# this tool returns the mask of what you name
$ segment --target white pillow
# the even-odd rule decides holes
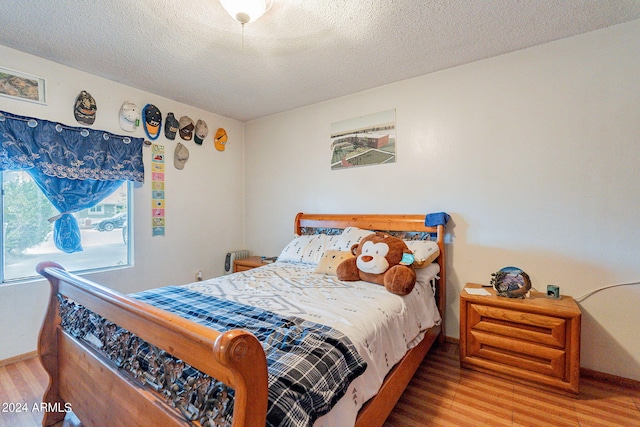
[[[326,235],[325,240],[325,252],[328,250],[333,249],[333,247],[338,241],[341,237],[341,235]]]
[[[433,262],[439,254],[439,247],[437,243],[433,241],[419,240],[404,240],[405,243],[409,249],[413,252],[415,260],[413,266],[417,268],[425,267]]]
[[[359,243],[362,239],[369,235],[375,232],[368,230],[360,229],[356,227],[346,227],[343,231],[341,235],[336,240],[331,247],[328,247],[328,249],[340,251],[350,251],[352,246]]]
[[[310,264],[317,264],[325,250],[325,241],[327,236],[323,234],[319,234],[317,235],[305,235],[296,237],[283,249],[278,258],[278,261],[292,262]]]

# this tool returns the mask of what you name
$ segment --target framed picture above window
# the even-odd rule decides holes
[[[46,104],[45,79],[40,77],[0,67],[0,96],[42,104]]]

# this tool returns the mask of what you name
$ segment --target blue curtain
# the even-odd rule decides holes
[[[143,139],[120,136],[102,131],[77,127],[72,127],[45,120],[15,115],[0,110],[0,171],[11,170],[24,170],[28,172],[45,195],[61,214],[54,218],[54,240],[57,248],[67,253],[82,251],[79,226],[76,219],[71,213],[94,206],[112,193],[126,180],[141,183],[145,180],[142,153]]]

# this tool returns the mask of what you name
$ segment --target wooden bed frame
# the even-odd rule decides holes
[[[42,400],[48,407],[43,419],[43,426],[61,426],[69,407],[86,427],[109,425],[127,425],[134,419],[139,425],[160,426],[193,426],[157,394],[143,387],[115,368],[112,362],[81,341],[75,338],[61,327],[59,296],[65,296],[206,374],[219,380],[235,390],[233,427],[251,427],[265,425],[268,400],[266,358],[260,342],[249,331],[233,330],[222,333],[169,313],[67,272],[54,262],[42,262],[37,267],[37,271],[49,280],[51,295],[39,337],[38,350],[42,364],[51,379]],[[424,225],[425,215],[357,215],[307,214],[299,213],[295,220],[295,233],[300,234],[301,227],[320,228],[343,228],[350,226],[373,230],[430,232],[436,234],[440,252],[438,260],[440,271],[436,299],[442,319],[442,324],[428,330],[422,342],[408,352],[387,376],[378,394],[365,404],[359,413],[356,426],[363,427],[381,426],[391,411],[433,343],[444,338],[444,322],[446,287],[446,272],[444,238],[444,226],[428,227]]]

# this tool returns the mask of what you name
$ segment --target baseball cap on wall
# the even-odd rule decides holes
[[[143,110],[144,122],[144,126],[145,132],[150,139],[154,140],[158,138],[160,134],[160,129],[162,121],[162,116],[160,111],[155,105],[151,104],[147,104]]]
[[[182,116],[179,121],[179,131],[180,137],[184,140],[191,140],[194,128],[194,123],[192,119],[187,116]]]
[[[215,148],[219,151],[224,151],[226,142],[227,142],[228,138],[226,131],[224,128],[219,128],[216,133],[214,138],[214,142]]]
[[[95,100],[88,92],[83,90],[77,97],[75,102],[74,109],[74,114],[75,118],[78,122],[82,124],[91,125],[95,122],[97,107]]]
[[[182,170],[189,158],[189,152],[187,148],[182,144],[178,142],[175,149],[174,154],[174,167],[179,170]]]
[[[133,102],[125,101],[122,105],[119,114],[119,121],[121,129],[128,132],[133,132],[136,130],[136,126],[139,119],[139,112],[137,107]]]
[[[165,136],[167,139],[174,140],[179,128],[179,123],[172,112],[169,112],[165,120]]]
[[[195,128],[194,142],[199,145],[202,145],[203,141],[206,137],[208,133],[208,127],[206,123],[202,120],[198,120],[196,123]]]

